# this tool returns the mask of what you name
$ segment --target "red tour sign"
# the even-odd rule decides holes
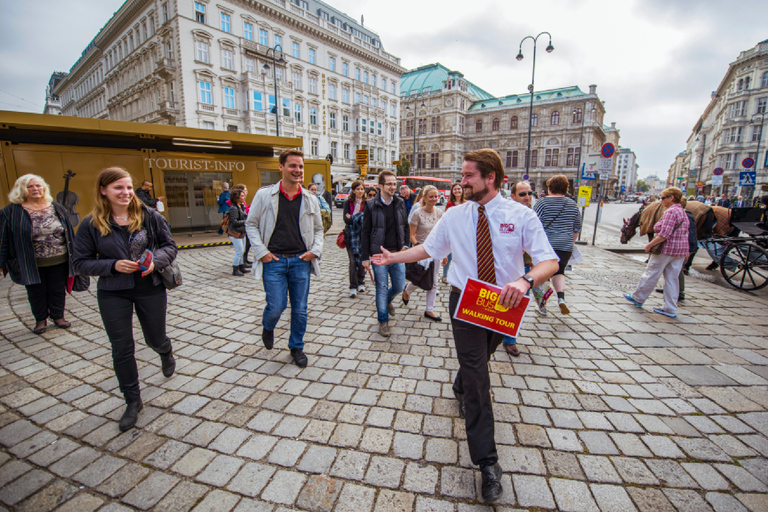
[[[500,287],[481,281],[469,278],[460,297],[454,318],[475,325],[507,335],[517,337],[530,299],[526,295],[516,308],[508,309],[499,304]]]
[[[755,163],[754,159],[747,157],[749,158],[745,158],[742,162],[742,166],[745,168],[749,168],[753,167]]]

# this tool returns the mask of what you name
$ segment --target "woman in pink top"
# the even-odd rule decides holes
[[[677,315],[677,304],[679,292],[679,275],[683,265],[689,253],[688,236],[689,221],[681,204],[683,194],[680,189],[672,187],[663,191],[660,197],[663,205],[666,209],[661,218],[654,226],[654,238],[645,246],[645,250],[648,254],[656,246],[663,244],[659,254],[652,254],[635,292],[631,294],[625,294],[625,298],[640,308],[653,290],[659,278],[664,274],[664,308],[653,308],[654,312],[675,319]]]

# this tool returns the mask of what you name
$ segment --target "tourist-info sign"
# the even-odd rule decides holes
[[[481,281],[469,278],[460,297],[454,316],[456,319],[510,336],[517,337],[521,325],[525,315],[530,298],[525,295],[519,305],[515,308],[507,308],[498,303],[501,290],[498,286]]]

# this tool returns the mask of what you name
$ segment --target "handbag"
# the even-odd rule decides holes
[[[240,233],[229,229],[227,231],[228,236],[229,236],[236,239],[240,239],[245,237],[245,235],[244,233]]]
[[[336,245],[341,249],[345,249],[346,248],[344,231],[345,230],[341,231],[337,237],[336,241]]]
[[[410,263],[406,263],[406,271],[405,275],[406,279],[421,289],[428,291],[434,287],[434,280],[435,262],[433,259],[427,268],[417,262]]]
[[[73,276],[69,276],[67,279],[66,288],[67,293],[71,294],[74,291],[78,292],[87,291],[90,285],[90,277],[82,275],[77,275]]]
[[[158,270],[158,272],[166,289],[172,289],[181,285],[183,280],[181,270],[175,258],[169,265],[162,269]]]
[[[230,222],[230,218],[228,213],[222,219],[220,227],[222,231],[228,231],[228,227]]]
[[[654,246],[649,250],[649,254],[655,255],[659,255],[662,254],[662,249],[666,243],[667,242],[666,238],[663,242]],[[673,233],[681,226],[682,222],[679,222],[673,230]]]

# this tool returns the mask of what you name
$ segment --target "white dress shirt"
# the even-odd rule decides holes
[[[497,284],[502,287],[506,284],[515,281],[524,275],[525,269],[522,253],[527,252],[531,257],[534,265],[546,260],[560,261],[551,246],[541,223],[536,214],[532,209],[514,201],[506,200],[499,194],[485,205],[492,242]],[[429,256],[435,259],[441,259],[452,253],[452,263],[447,277],[450,284],[463,290],[468,278],[478,279],[476,235],[479,204],[471,200],[451,208],[445,213],[432,230],[423,245]]]

